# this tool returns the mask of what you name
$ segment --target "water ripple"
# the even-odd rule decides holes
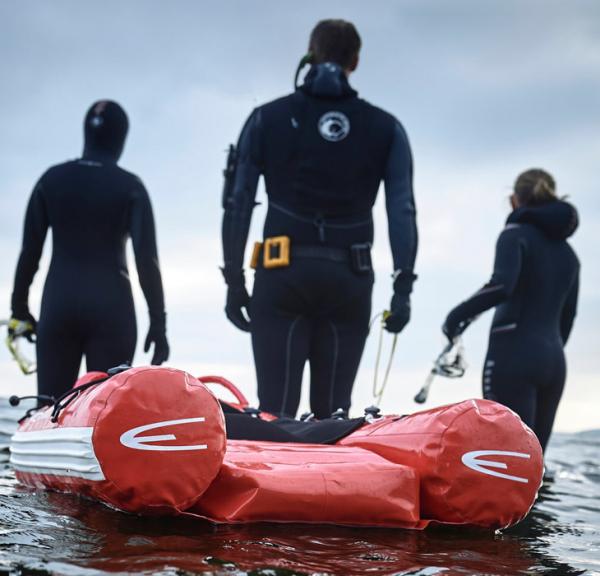
[[[127,574],[156,574],[164,576],[219,575],[286,576],[296,574],[390,575],[453,576],[480,574],[503,576],[522,574],[558,576],[600,574],[600,547],[597,535],[600,528],[600,435],[600,430],[585,433],[554,436],[547,461],[551,480],[542,486],[539,499],[531,513],[522,523],[501,533],[438,527],[421,532],[384,529],[358,529],[329,526],[283,525],[215,526],[205,522],[184,518],[143,518],[116,512],[102,505],[69,495],[33,491],[19,485],[8,468],[0,464],[0,574],[91,576]]]

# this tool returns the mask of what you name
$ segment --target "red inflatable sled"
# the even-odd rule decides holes
[[[110,377],[100,373],[88,374],[54,406],[43,408],[25,418],[11,441],[11,461],[19,481],[33,487],[83,494],[122,510],[145,514],[189,514],[224,523],[268,521],[325,523],[350,525],[422,528],[431,522],[503,528],[522,520],[533,504],[542,479],[543,461],[540,445],[532,431],[508,408],[487,400],[471,400],[406,416],[376,416],[338,423],[327,421],[311,426],[292,422],[302,439],[320,427],[336,430],[337,437],[318,444],[297,441],[269,441],[230,439],[235,422],[249,425],[247,430],[266,427],[284,435],[273,416],[243,413],[247,401],[228,383],[238,399],[238,404],[222,405],[201,380],[227,382],[213,377],[199,379],[176,369],[151,367],[130,369]]]

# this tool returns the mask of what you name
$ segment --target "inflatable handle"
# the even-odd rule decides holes
[[[238,402],[241,407],[244,408],[249,406],[249,402],[242,392],[230,381],[223,377],[219,376],[214,376],[211,375],[207,376],[201,376],[196,378],[204,384],[218,384],[222,386],[232,393]]]

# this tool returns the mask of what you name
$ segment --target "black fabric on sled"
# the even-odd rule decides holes
[[[357,430],[365,422],[364,418],[358,418],[346,420],[328,419],[306,422],[288,418],[281,418],[271,421],[266,421],[238,411],[230,407],[225,413],[227,440],[242,440],[299,443],[326,444],[333,444]]]
[[[299,440],[292,434],[283,430],[269,422],[251,416],[243,413],[225,413],[226,429],[227,440],[243,440],[260,441],[283,442],[299,442]]]

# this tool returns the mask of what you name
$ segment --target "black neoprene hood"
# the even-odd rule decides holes
[[[520,223],[533,225],[543,231],[545,235],[552,239],[559,240],[564,240],[573,235],[578,226],[579,222],[577,210],[568,202],[559,200],[536,206],[526,206],[514,210],[508,218],[506,223]]]
[[[110,100],[101,100],[94,103],[87,112],[84,123],[84,136],[85,140],[83,157],[92,158],[117,161],[122,153],[129,126],[127,114],[119,104]]]

